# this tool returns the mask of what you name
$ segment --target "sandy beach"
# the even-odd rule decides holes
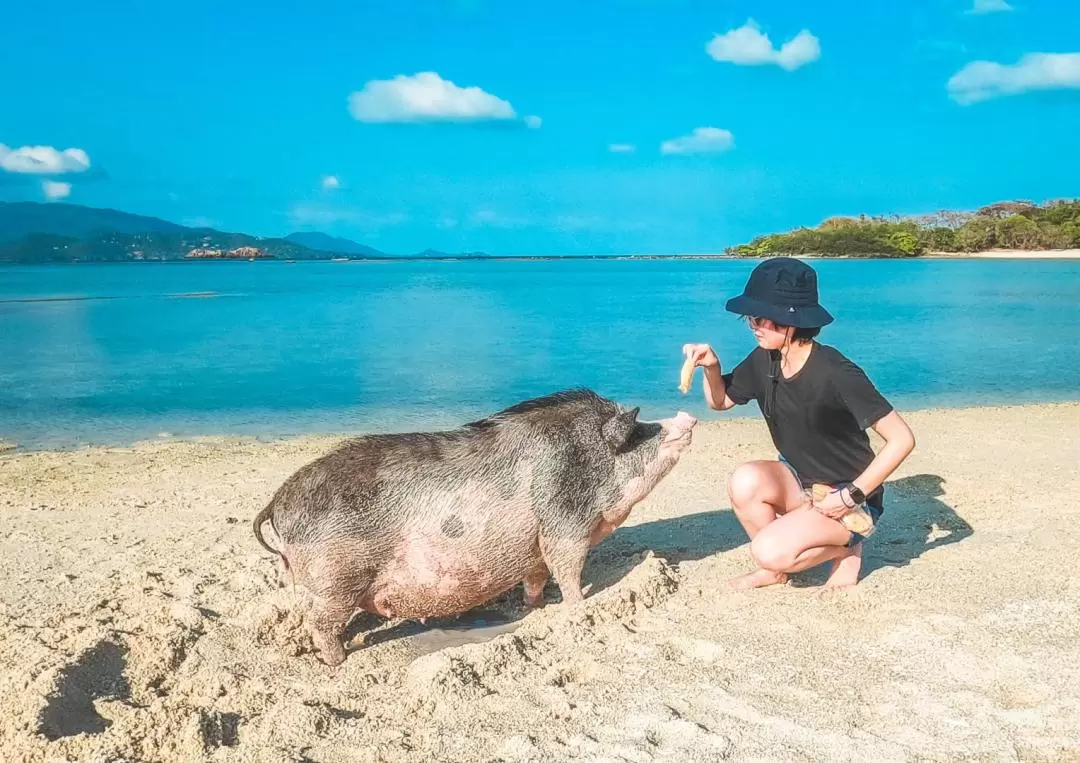
[[[828,761],[1080,761],[1080,508],[1080,404],[912,412],[919,447],[891,483],[884,523],[868,544],[863,581],[851,592],[821,593],[822,571],[809,571],[784,587],[733,594],[723,582],[750,568],[745,539],[728,507],[724,478],[741,459],[773,456],[764,425],[755,419],[707,422],[697,429],[694,449],[617,533],[593,551],[585,574],[586,602],[564,610],[551,583],[546,609],[524,613],[517,588],[480,613],[496,636],[480,643],[458,643],[475,635],[444,621],[431,628],[357,617],[349,659],[334,671],[314,660],[289,588],[280,586],[275,561],[253,539],[249,521],[292,470],[333,446],[334,438],[304,438],[271,443],[234,439],[142,443],[134,447],[0,454],[0,757],[5,761],[637,761],[793,760]]]
[[[961,258],[990,259],[1062,259],[1067,260],[1080,259],[1080,249],[1046,250],[1020,250],[996,249],[969,253],[941,252],[929,252],[923,256],[927,258],[947,258],[952,259]]]

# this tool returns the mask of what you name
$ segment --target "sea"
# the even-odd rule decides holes
[[[726,299],[740,292],[755,261],[715,259],[552,260],[138,263],[0,267],[0,438],[26,449],[65,449],[91,444],[122,445],[153,438],[236,435],[270,438],[309,433],[347,434],[453,428],[525,399],[570,387],[586,386],[622,404],[640,406],[646,419],[688,411],[704,419],[759,414],[754,404],[726,413],[710,412],[703,403],[700,372],[688,396],[677,390],[684,342],[711,342],[726,368],[739,362],[755,345],[746,324],[723,309]],[[935,407],[990,406],[1080,399],[1080,261],[1024,259],[821,260],[812,261],[819,274],[821,301],[837,318],[819,337],[854,360],[901,411]]]

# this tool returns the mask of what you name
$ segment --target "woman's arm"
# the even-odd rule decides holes
[[[721,368],[718,364],[704,367],[704,397],[709,408],[719,411],[725,411],[738,405],[726,395],[726,385],[721,372]]]
[[[705,402],[711,410],[724,411],[741,404],[728,396],[727,385],[722,374],[721,365],[715,352],[708,344],[688,344],[683,347],[684,356],[703,368],[704,379],[703,388]]]
[[[894,410],[872,424],[872,429],[885,440],[885,445],[863,472],[852,483],[868,495],[885,482],[914,449],[915,439],[910,427],[898,412]]]
[[[900,414],[893,410],[872,425],[872,429],[885,439],[885,445],[861,474],[851,482],[868,495],[884,483],[914,449],[915,441],[913,433]],[[852,501],[848,488],[831,493],[821,501],[814,501],[815,508],[825,515],[838,520],[847,513]]]

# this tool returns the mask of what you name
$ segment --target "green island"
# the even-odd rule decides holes
[[[788,232],[760,236],[745,244],[730,247],[724,252],[730,256],[757,257],[780,255],[810,255],[852,257],[913,257],[936,253],[970,253],[994,250],[1041,251],[1080,248],[1080,198],[1036,204],[1025,201],[998,202],[971,212],[944,211],[916,217],[831,217],[815,228],[801,228]]]

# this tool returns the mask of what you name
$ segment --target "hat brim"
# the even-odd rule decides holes
[[[785,308],[758,300],[744,294],[731,298],[726,304],[726,310],[740,315],[751,316],[769,319],[780,325],[791,326],[798,328],[820,328],[832,322],[833,318],[829,312],[819,305],[793,308]]]

